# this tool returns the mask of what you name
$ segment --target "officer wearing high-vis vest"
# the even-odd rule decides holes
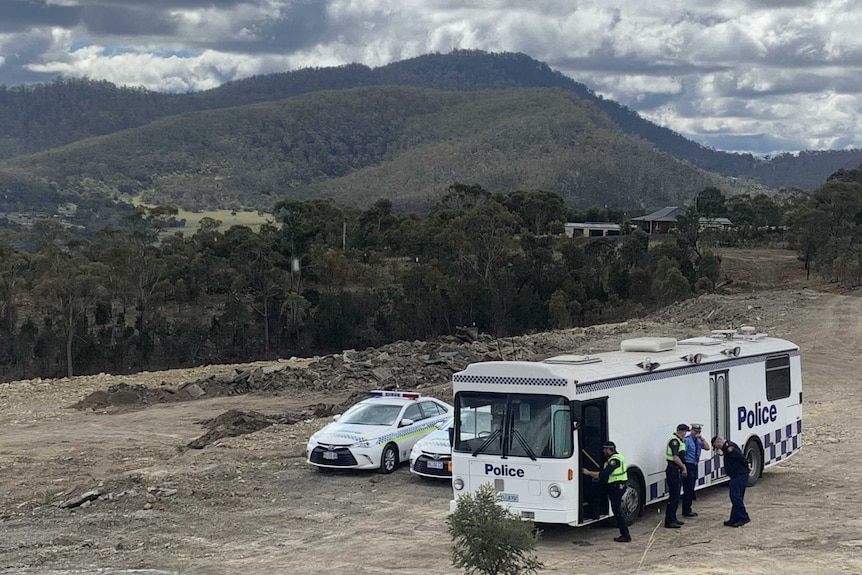
[[[687,471],[684,461],[686,447],[684,441],[685,434],[691,429],[687,424],[682,423],[677,426],[675,433],[671,435],[666,444],[665,454],[666,460],[666,478],[669,495],[664,524],[665,528],[679,528],[685,523],[678,519],[676,514],[679,504],[682,478],[687,477]]]
[[[626,488],[628,478],[624,458],[621,454],[617,453],[615,443],[608,441],[603,444],[602,449],[605,460],[602,471],[593,471],[582,467],[582,473],[606,484],[613,514],[616,520],[620,535],[613,540],[622,543],[631,542],[631,538],[621,504]]]

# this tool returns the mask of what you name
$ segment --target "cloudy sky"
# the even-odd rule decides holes
[[[862,148],[862,2],[847,0],[318,0],[0,0],[0,83],[7,86],[51,80],[59,76],[92,78],[161,91],[202,90],[251,75],[358,62],[373,67],[431,52],[447,53],[455,48],[523,52],[610,98],[637,110],[643,116],[707,146],[762,155],[784,151]]]

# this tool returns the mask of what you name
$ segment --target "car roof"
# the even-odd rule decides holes
[[[393,405],[404,406],[413,403],[417,403],[424,400],[434,400],[430,397],[421,397],[417,399],[397,397],[370,397],[360,401],[359,403],[366,404],[389,405]]]

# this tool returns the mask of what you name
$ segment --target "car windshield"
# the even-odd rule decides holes
[[[395,424],[403,407],[396,405],[366,404],[357,404],[344,413],[339,419],[339,423],[345,423],[365,425],[391,425]]]

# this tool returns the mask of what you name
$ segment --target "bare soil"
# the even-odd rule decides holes
[[[350,472],[322,473],[305,463],[304,448],[308,436],[330,420],[328,416],[362,387],[352,382],[337,386],[327,377],[310,380],[284,379],[282,385],[254,389],[178,399],[172,391],[190,382],[223,381],[252,368],[307,370],[310,361],[293,359],[269,364],[219,366],[117,377],[103,375],[46,381],[16,382],[0,386],[0,574],[123,573],[242,574],[391,573],[454,573],[445,521],[452,492],[449,483],[420,480],[403,467],[391,475]],[[794,253],[777,250],[723,250],[723,271],[732,291],[690,300],[637,322],[535,336],[517,345],[537,347],[541,339],[576,342],[571,352],[599,351],[630,335],[700,335],[711,329],[748,324],[801,345],[805,396],[803,448],[797,456],[769,470],[745,498],[753,523],[737,530],[722,525],[730,510],[726,487],[700,491],[695,507],[700,515],[678,530],[661,529],[662,506],[650,506],[632,529],[632,544],[613,543],[614,528],[545,526],[536,552],[548,572],[570,573],[803,574],[862,573],[862,497],[858,489],[862,471],[846,448],[862,421],[862,402],[858,374],[862,372],[862,297],[807,281]],[[452,392],[446,376],[422,384],[427,392],[443,397]],[[108,388],[125,392],[125,401],[112,400]]]

